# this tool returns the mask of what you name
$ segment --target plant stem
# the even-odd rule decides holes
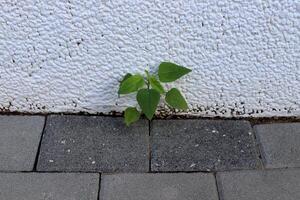
[[[150,86],[150,79],[149,81],[150,77],[149,73],[146,69],[145,71],[147,79],[147,87],[149,90]]]

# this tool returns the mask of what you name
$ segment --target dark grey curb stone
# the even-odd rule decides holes
[[[151,171],[219,171],[237,169],[253,169],[259,167],[259,161],[255,146],[254,138],[250,123],[246,121],[232,120],[156,120],[152,122],[151,129]]]
[[[125,174],[107,175],[103,175],[101,181],[100,200],[198,200],[202,199],[209,200],[218,200],[218,196],[216,186],[214,174],[191,173],[187,174],[182,173],[170,174],[164,173],[162,174]]]
[[[86,173],[82,174],[76,174],[68,173],[70,174],[58,173],[9,173],[1,174],[0,172],[0,199],[3,200],[97,200],[99,183],[99,174],[90,174]]]
[[[149,158],[148,145],[149,141],[148,130],[148,121],[142,120],[126,128],[122,118],[94,116],[77,116],[67,115],[65,116],[53,115],[48,117],[44,135],[43,136],[37,168],[38,171],[69,171],[78,172],[82,171],[93,172],[147,172],[149,169]]]
[[[218,187],[220,195],[220,200],[300,200],[300,169],[277,169],[275,170],[253,170],[217,173],[217,177]]]
[[[36,156],[41,136],[43,130],[45,117],[41,116],[22,116],[4,115],[0,115],[0,171],[29,171],[33,170]]]
[[[300,123],[278,123],[276,124],[272,124],[258,125],[254,127],[254,128],[261,151],[263,159],[264,164],[266,168],[273,168],[296,167],[300,167]]]

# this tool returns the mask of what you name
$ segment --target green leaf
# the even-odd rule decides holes
[[[127,73],[123,78],[121,82],[120,80],[119,88],[120,88],[122,83],[127,79],[133,75],[131,73]],[[118,94],[120,95],[119,92]]]
[[[124,77],[122,81],[121,80],[120,85],[127,79],[133,75],[131,73],[127,73]]]
[[[137,94],[137,99],[138,103],[141,108],[143,112],[149,120],[151,120],[155,112],[160,99],[160,95],[159,92],[154,89],[140,89]]]
[[[129,77],[122,82],[119,89],[118,94],[126,94],[131,93],[136,91],[140,88],[144,86],[145,82],[144,83],[144,78],[140,75],[133,75]]]
[[[128,126],[133,123],[137,121],[138,119],[139,121],[140,116],[140,112],[134,107],[128,107],[125,111],[124,115],[125,119],[125,122],[127,126]]]
[[[161,94],[165,93],[164,89],[160,82],[153,76],[149,76],[149,81],[152,88],[156,90]]]
[[[162,82],[172,82],[178,79],[186,74],[187,74],[192,71],[191,70],[187,68],[180,66],[170,62],[162,62],[159,66],[158,74],[159,76],[159,80]]]
[[[168,104],[172,107],[179,109],[185,110],[188,109],[188,106],[184,98],[181,94],[179,90],[175,88],[172,88],[171,90],[167,92],[165,99]]]

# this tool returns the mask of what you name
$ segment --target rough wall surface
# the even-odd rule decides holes
[[[182,80],[177,82],[177,86],[184,92],[191,109],[188,113],[204,116],[300,116],[300,2],[296,0],[255,0],[247,1],[225,0],[186,1],[134,0],[117,1],[105,0],[65,0],[61,1],[15,0],[0,0],[0,106],[3,111],[38,112],[74,112],[83,111],[92,113],[101,112],[120,111],[127,105],[134,105],[136,101],[117,97],[118,82],[126,72],[143,72],[145,67],[155,72],[160,61],[167,60],[192,68],[193,72]]]

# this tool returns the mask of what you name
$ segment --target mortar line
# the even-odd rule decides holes
[[[280,168],[271,168],[259,169],[255,168],[251,169],[237,169],[218,171],[213,171],[207,172],[209,171],[204,171],[198,170],[200,171],[153,171],[149,173],[150,172],[140,172],[142,171],[136,172],[106,172],[103,174],[110,175],[115,175],[127,173],[128,174],[146,174],[144,173],[151,174],[176,174],[180,173],[187,174],[200,173],[204,174],[223,173],[227,173],[255,171],[260,171],[264,172],[269,171],[273,171],[292,170],[300,170],[300,167],[282,167]],[[30,173],[47,174],[45,173],[52,174],[58,173],[61,174],[65,173],[68,174],[73,174],[71,173],[78,174],[80,173],[85,174],[99,174],[99,172],[95,171],[19,171],[13,170],[15,171],[0,170],[0,173],[5,174],[10,174],[25,173],[29,174]]]
[[[220,188],[218,183],[217,176],[217,172],[214,172],[213,175],[214,175],[216,188],[218,197],[219,200],[223,200],[221,192],[222,190],[221,189],[221,185]]]
[[[151,160],[152,156],[151,141],[151,122],[152,121],[148,120],[148,155],[149,153],[148,157],[149,161],[148,171],[150,174],[151,170]]]
[[[99,173],[99,177],[98,186],[97,199],[98,200],[100,200],[100,196],[101,186],[101,181],[102,175],[103,174]]]
[[[257,138],[256,132],[254,126],[255,125],[251,125],[253,137],[255,148],[255,150],[259,158],[260,165],[261,169],[264,169],[265,168],[264,165],[262,151],[260,150],[262,150],[259,142]]]
[[[40,153],[41,146],[45,130],[47,122],[47,118],[48,116],[46,115],[44,120],[44,124],[40,138],[39,144],[38,147],[36,154],[35,160],[33,168],[33,170],[31,171],[36,172],[37,170],[37,165]]]

